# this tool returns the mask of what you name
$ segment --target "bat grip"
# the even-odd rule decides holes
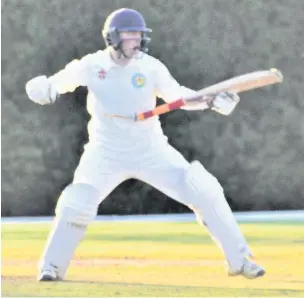
[[[185,101],[183,99],[179,99],[171,103],[165,104],[163,104],[151,110],[141,113],[136,114],[136,121],[141,121],[154,116],[163,114],[173,110],[179,109],[181,107],[185,105]]]

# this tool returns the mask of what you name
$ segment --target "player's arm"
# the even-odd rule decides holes
[[[225,115],[229,115],[233,110],[238,102],[239,102],[239,98],[237,94],[229,93],[225,93],[215,94],[212,96],[198,96],[195,90],[190,89],[184,86],[181,86],[171,74],[166,66],[158,60],[157,85],[156,89],[158,97],[162,98],[166,103],[170,103],[181,98],[183,99],[192,98],[196,98],[196,100],[192,100],[187,102],[181,109],[190,110],[204,110],[209,108],[217,112]]]
[[[74,60],[67,64],[65,68],[56,73],[52,76],[48,77],[44,75],[35,77],[26,83],[26,91],[29,98],[33,101],[37,103],[42,105],[54,103],[61,93],[62,94],[69,92],[73,92],[77,87],[82,86],[86,86],[87,82],[87,69],[88,59],[84,57],[80,60]]]
[[[166,103],[170,103],[178,99],[183,98],[194,96],[196,95],[196,91],[181,85],[177,81],[171,74],[168,69],[164,64],[157,60],[157,79],[156,92],[158,97],[163,99]],[[193,103],[182,107],[182,109],[192,110],[195,109],[199,109],[203,110],[208,108],[208,105],[206,103],[200,104],[195,103],[194,105]]]

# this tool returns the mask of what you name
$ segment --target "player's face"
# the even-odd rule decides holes
[[[141,37],[142,37],[141,32],[122,32],[120,35],[120,37],[122,41],[122,48],[126,56],[130,57],[130,58],[137,54],[140,49]]]

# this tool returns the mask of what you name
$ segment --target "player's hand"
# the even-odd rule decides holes
[[[57,92],[52,87],[49,81],[46,76],[37,76],[26,83],[26,92],[29,98],[34,102],[41,105],[50,104],[54,103],[58,96]]]
[[[210,98],[206,101],[210,109],[215,111],[223,115],[230,115],[233,111],[240,100],[239,96],[235,93],[227,92],[220,92],[220,93],[213,95],[215,96],[210,96]]]

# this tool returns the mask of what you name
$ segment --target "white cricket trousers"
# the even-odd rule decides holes
[[[249,248],[224,196],[223,189],[215,177],[211,174],[197,161],[196,164],[190,163],[175,149],[167,143],[152,148],[139,154],[134,150],[133,155],[129,152],[118,154],[105,150],[102,146],[92,143],[88,143],[82,156],[78,167],[75,172],[73,183],[83,183],[88,184],[96,188],[100,193],[100,199],[99,204],[121,183],[126,180],[133,178],[144,182],[152,186],[173,199],[187,206],[195,212],[198,222],[207,228],[212,238],[221,250],[230,266],[233,268],[241,268],[244,258],[251,255]]]

